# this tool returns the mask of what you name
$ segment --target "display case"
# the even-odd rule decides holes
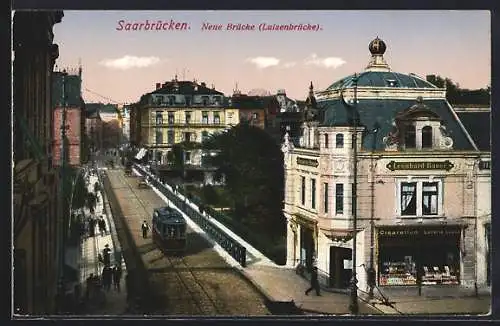
[[[382,265],[382,269],[380,273],[379,282],[380,285],[416,285],[417,283],[415,263],[410,260],[405,259],[405,261],[397,262],[384,262]]]

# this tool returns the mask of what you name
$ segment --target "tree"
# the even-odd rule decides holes
[[[450,104],[455,105],[465,105],[469,104],[480,105],[490,105],[490,90],[489,86],[483,89],[483,88],[474,90],[464,89],[460,88],[459,84],[454,82],[449,78],[445,78],[438,75],[427,75],[426,78],[427,81],[440,88],[446,88],[446,97]]]
[[[208,151],[218,150],[220,154],[208,157],[209,163],[216,167],[218,173],[226,176],[226,185],[234,210],[234,217],[249,225],[255,225],[270,230],[279,230],[284,224],[282,209],[282,205],[284,194],[283,183],[284,177],[282,152],[271,136],[261,129],[244,124],[240,124],[223,133],[208,138],[203,144],[204,149]]]

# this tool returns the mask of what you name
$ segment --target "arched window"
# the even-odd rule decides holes
[[[405,148],[415,148],[416,146],[416,135],[415,126],[413,125],[408,125],[405,132]]]
[[[432,128],[431,126],[427,126],[422,129],[422,148],[432,148]]]
[[[324,134],[324,144],[325,148],[328,148],[329,146],[329,138],[328,134]]]
[[[344,135],[342,134],[337,134],[336,137],[336,148],[343,148],[344,146]]]

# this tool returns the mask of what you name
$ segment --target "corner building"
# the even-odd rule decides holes
[[[345,77],[314,96],[312,88],[306,104],[306,112],[300,139],[293,143],[287,134],[283,144],[285,175],[285,200],[284,211],[287,221],[287,266],[299,267],[306,278],[311,265],[318,266],[320,283],[329,287],[348,288],[354,264],[356,269],[359,289],[368,291],[367,272],[371,266],[376,271],[376,284],[380,286],[413,286],[420,280],[423,285],[434,286],[443,284],[469,286],[486,285],[489,271],[485,263],[488,238],[484,233],[488,229],[491,209],[489,200],[480,199],[490,197],[491,179],[489,168],[490,154],[489,149],[479,149],[473,138],[446,99],[446,89],[440,89],[416,75],[392,72],[384,57],[386,44],[378,37],[369,44],[371,60],[363,72]],[[357,220],[357,261],[352,265],[353,235],[353,222],[355,215]],[[354,181],[357,186],[356,194],[352,193]],[[357,174],[353,168],[357,156]],[[358,205],[353,205],[354,194]],[[352,141],[356,132],[357,142]]]

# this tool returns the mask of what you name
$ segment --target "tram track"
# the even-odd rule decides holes
[[[194,268],[190,266],[184,257],[180,257],[165,255],[158,247],[157,249],[168,262],[171,268],[171,270],[175,272],[177,280],[189,295],[189,301],[197,307],[198,313],[205,315],[217,315],[223,313],[223,310],[220,303],[209,294],[209,292],[198,277],[196,276]],[[147,217],[151,216],[154,207],[151,207],[151,203],[146,202],[141,199],[129,181],[123,175],[119,175],[119,177],[126,186],[120,187],[112,187],[113,190],[123,189],[128,189],[135,199],[141,206]],[[177,304],[181,304],[181,302],[177,302]],[[149,265],[145,267],[148,269]]]

